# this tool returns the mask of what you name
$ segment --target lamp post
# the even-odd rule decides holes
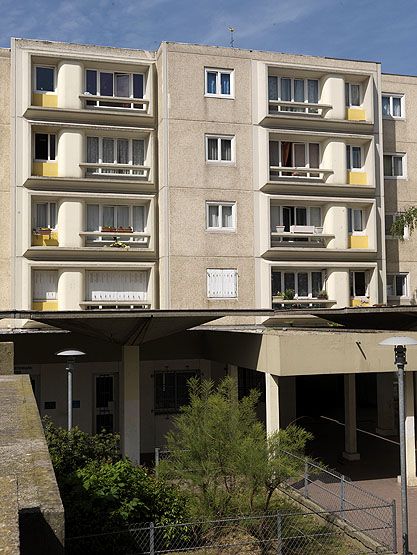
[[[75,359],[80,356],[85,355],[85,353],[79,350],[73,349],[58,351],[56,356],[66,357],[67,383],[67,428],[69,432],[72,429],[73,403],[73,375]]]
[[[399,412],[400,451],[401,494],[402,535],[402,555],[412,555],[409,549],[408,526],[408,510],[407,487],[406,458],[405,418],[405,398],[404,375],[404,368],[407,363],[406,356],[406,345],[417,345],[417,340],[409,337],[402,336],[398,336],[385,339],[378,344],[384,346],[394,346],[394,362],[397,366],[398,382]]]

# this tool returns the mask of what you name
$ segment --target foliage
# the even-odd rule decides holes
[[[327,300],[328,299],[328,295],[326,291],[326,290],[322,289],[324,290],[321,290],[318,294],[317,298],[319,299],[323,299]]]
[[[293,289],[286,289],[283,294],[284,301],[285,300],[293,300],[295,296],[295,290]]]
[[[181,414],[174,419],[175,429],[166,436],[170,457],[161,463],[159,469],[162,475],[185,483],[193,502],[192,509],[196,516],[219,517],[231,514],[245,514],[257,511],[267,511],[270,507],[272,496],[280,484],[290,477],[297,477],[303,472],[301,460],[287,456],[284,452],[302,454],[306,443],[312,435],[297,426],[290,426],[267,437],[263,425],[257,420],[256,407],[260,394],[253,389],[248,397],[238,400],[237,381],[226,377],[216,388],[211,381],[190,380],[190,404],[181,408]]]
[[[406,231],[408,231],[408,236],[411,236],[417,225],[417,207],[413,206],[409,207],[395,218],[390,230],[391,235],[398,237],[403,240]]]

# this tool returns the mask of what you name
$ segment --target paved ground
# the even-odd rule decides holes
[[[397,480],[399,472],[399,451],[398,438],[394,437],[386,438],[381,438],[358,432],[358,450],[361,456],[360,462],[349,462],[344,460],[341,455],[344,445],[344,426],[323,418],[311,420],[299,423],[313,431],[315,438],[311,445],[311,453],[321,459],[330,467],[334,468],[357,482],[365,489],[389,501],[395,499],[397,506],[397,528],[398,548],[401,553],[401,520],[400,485]],[[417,555],[417,488],[409,488],[409,538],[411,552]],[[371,419],[367,419],[367,415],[363,415],[358,421],[358,428],[372,433],[375,429],[375,424]]]

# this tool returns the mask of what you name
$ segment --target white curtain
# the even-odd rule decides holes
[[[224,161],[231,161],[232,157],[231,150],[231,140],[229,139],[222,139],[221,142],[221,160]]]
[[[132,142],[133,160],[133,164],[136,165],[144,165],[144,161],[145,157],[144,153],[145,151],[144,144],[144,140],[133,140]]]
[[[99,229],[99,205],[95,204],[87,204],[87,231],[98,231]]]
[[[268,79],[268,92],[269,100],[278,100],[278,78],[275,76],[269,76]]]
[[[215,138],[208,138],[208,151],[207,156],[208,154],[208,160],[218,160],[218,140]]]
[[[308,80],[308,97],[307,99],[309,103],[318,103],[318,81],[316,80]]]
[[[104,206],[103,209],[103,221],[102,225],[108,227],[115,227],[115,211],[114,206]]]
[[[98,163],[99,161],[99,138],[97,137],[87,137],[87,163]]]
[[[36,227],[47,227],[48,225],[48,220],[47,211],[48,207],[47,203],[43,203],[41,204],[37,204],[36,207]]]
[[[321,216],[321,208],[319,207],[310,207],[310,225],[315,225],[313,226],[321,227],[322,223]]]
[[[116,207],[117,211],[117,227],[121,227],[125,228],[129,227],[129,206],[118,206]]]
[[[281,225],[280,208],[280,206],[277,206],[271,205],[270,210],[270,231],[275,232],[277,226]]]
[[[128,97],[130,96],[129,91],[129,74],[117,74],[116,72],[115,77],[115,96],[124,97]]]
[[[133,230],[136,232],[144,232],[145,228],[145,207],[143,206],[133,206]]]
[[[108,138],[106,137],[102,139],[103,153],[103,163],[107,163],[106,164],[115,162],[114,147],[114,139]]]
[[[35,270],[33,273],[33,290],[32,297],[34,301],[56,300],[57,296],[58,276],[58,272],[55,270]]]
[[[305,98],[304,89],[304,80],[299,79],[295,79],[294,82],[294,101],[297,102],[304,102]]]
[[[225,205],[223,206],[222,207],[222,227],[231,228],[233,227],[233,207],[231,206]]]
[[[401,117],[401,99],[397,97],[393,97],[392,101],[393,105],[393,114],[391,114],[395,117]]]
[[[117,142],[117,163],[122,164],[128,164],[129,162],[129,140],[127,139],[118,139]]]
[[[217,205],[209,205],[208,210],[208,226],[211,228],[215,228],[219,227],[219,206]]]

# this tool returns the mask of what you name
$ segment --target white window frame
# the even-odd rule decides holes
[[[407,179],[407,157],[406,153],[400,153],[384,152],[383,155],[383,163],[384,175],[384,179],[405,180]],[[394,168],[393,159],[395,157],[401,157],[402,159],[402,166],[403,174],[400,176],[395,176],[393,175],[389,176],[385,175],[384,160],[385,155],[386,156],[390,156],[392,158],[391,163],[392,169]]]
[[[103,96],[104,99],[111,98],[126,98],[127,103],[131,104],[130,109],[134,109],[141,110],[145,109],[145,106],[141,108],[135,108],[134,104],[141,104],[135,101],[146,100],[146,74],[141,71],[136,72],[122,71],[109,71],[90,67],[86,67],[84,73],[84,94],[87,94],[87,71],[96,71],[96,90],[97,92],[95,96],[102,96],[100,90],[100,73],[108,73],[113,75],[113,94],[110,98],[107,95]],[[129,75],[129,97],[118,97],[115,93],[115,74]],[[143,79],[143,98],[133,97],[133,75],[142,75]],[[115,109],[126,109],[126,107],[120,106],[100,106],[100,99],[95,99],[93,94],[92,102],[96,102],[96,107]],[[135,102],[128,102],[134,98]]]
[[[217,68],[205,67],[204,92],[204,97],[209,97],[229,99],[235,99],[234,74],[234,69],[221,69]],[[221,74],[226,74],[230,75],[230,94],[221,94]],[[216,73],[216,93],[208,93],[208,73]]]
[[[386,93],[382,92],[381,97],[381,112],[382,110],[382,97],[385,97],[389,98],[390,114],[386,115],[382,113],[383,119],[388,119],[405,120],[405,95],[401,93]],[[399,98],[401,102],[401,116],[393,116],[393,98]]]
[[[33,134],[33,142],[32,146],[33,150],[33,162],[57,162],[58,154],[57,150],[58,144],[57,138],[57,134],[53,133],[43,132],[39,132],[35,131]],[[48,135],[48,159],[38,159],[35,157],[36,153],[36,135]],[[51,141],[50,143],[52,135],[55,139],[55,158],[51,160],[51,147],[50,149]]]
[[[271,141],[279,143],[279,150],[278,148],[279,156],[279,167],[287,168],[283,166],[282,153],[282,143],[291,143],[292,154],[293,162],[295,158],[295,145],[303,145],[304,147],[306,164],[304,167],[296,166],[288,167],[288,169],[283,169],[279,170],[279,177],[292,178],[301,178],[297,175],[282,175],[288,173],[291,169],[297,167],[304,170],[311,170],[311,172],[306,172],[306,175],[300,176],[303,178],[308,178],[317,179],[320,177],[315,175],[311,176],[310,173],[316,174],[320,174],[320,168],[311,168],[309,156],[310,150],[309,148],[310,144],[317,144],[319,147],[318,156],[320,165],[322,159],[321,154],[321,143],[309,142],[287,141],[280,140],[276,141]],[[269,166],[271,169],[271,160],[269,160]],[[277,169],[272,171],[278,171]]]
[[[347,167],[347,171],[354,172],[363,172],[364,170],[365,159],[364,158],[364,150],[362,146],[358,145],[346,144]],[[353,148],[360,148],[361,166],[360,168],[353,168],[353,163],[352,165],[353,159]],[[347,151],[348,153],[348,147],[350,148],[349,153],[350,151],[350,160],[348,160]]]
[[[225,232],[232,232],[236,231],[236,202],[218,201],[206,201],[206,231]],[[222,213],[223,207],[232,207],[232,227],[224,227],[222,223]],[[219,207],[218,216],[219,226],[215,227],[212,227],[208,224],[210,223],[209,214],[209,208],[213,206]]]
[[[33,229],[37,229],[42,227],[38,225],[37,218],[37,205],[47,205],[47,217],[48,223],[47,227],[52,230],[57,230],[57,217],[58,215],[57,202],[43,201],[34,201],[32,204],[32,225]],[[52,207],[55,211],[55,226],[51,228],[51,213]]]
[[[359,269],[357,270],[350,270],[349,281],[350,279],[350,275],[352,275],[352,283],[353,293],[352,298],[355,299],[362,299],[369,298],[369,274],[367,270],[363,270]],[[365,274],[365,295],[360,295],[356,294],[355,274],[360,272]],[[349,294],[350,292],[350,280],[349,282]]]
[[[211,300],[225,300],[238,299],[238,270],[234,268],[207,268],[206,272],[207,286],[207,298]],[[235,288],[235,294],[226,296],[211,296],[209,293],[211,288],[210,281],[210,272],[214,272],[213,271],[217,272],[221,272],[224,274],[227,272],[234,272]]]
[[[320,80],[314,78],[292,77],[281,76],[273,75],[268,75],[268,80],[270,76],[271,77],[277,77],[278,101],[281,102],[291,102],[298,103],[303,102],[307,104],[316,104],[319,108],[320,98]],[[308,81],[317,81],[318,99],[317,103],[311,102],[308,99]],[[281,83],[282,79],[287,79],[291,81],[291,100],[282,100],[282,85]],[[295,113],[316,113],[311,110],[318,110],[315,108],[308,107],[304,108],[293,107],[295,108],[279,106],[278,112],[285,112],[292,111]],[[302,101],[295,100],[295,81],[303,81],[303,92],[304,100]],[[269,94],[268,96],[268,101],[272,100],[274,99],[269,99]]]
[[[325,286],[325,274],[323,270],[305,269],[306,270],[301,269],[299,270],[287,269],[273,268],[272,272],[276,273],[279,272],[281,273],[281,293],[285,293],[285,281],[284,274],[294,274],[294,292],[295,290],[294,300],[299,299],[316,299],[319,297],[313,297],[312,286],[312,273],[321,273],[322,288],[326,287]],[[298,274],[307,274],[308,278],[308,296],[298,296]],[[272,282],[272,274],[271,276],[271,284]]]
[[[131,137],[113,137],[94,135],[88,135],[85,140],[85,160],[87,160],[88,154],[87,150],[88,148],[87,143],[89,138],[98,138],[99,142],[98,157],[99,161],[96,164],[114,164],[114,168],[108,168],[96,167],[94,170],[94,163],[87,163],[94,171],[87,175],[97,175],[97,174],[110,176],[114,175],[114,176],[118,175],[122,176],[127,175],[133,175],[139,177],[143,177],[147,174],[145,169],[137,169],[134,167],[131,169],[127,168],[119,168],[122,164],[117,163],[117,140],[128,140],[128,154],[129,160],[128,164],[133,166],[133,140],[143,141],[144,145],[144,166],[146,162],[148,144],[146,139],[139,137],[129,138]],[[114,162],[103,162],[103,139],[113,139],[113,158]],[[119,169],[121,173],[113,173]],[[142,172],[140,173],[132,173],[134,172]]]
[[[323,227],[323,211],[321,206],[311,205],[308,206],[304,205],[297,205],[281,204],[279,205],[275,204],[271,204],[269,208],[279,208],[279,219],[280,223],[277,225],[283,225],[283,212],[284,208],[294,208],[295,212],[295,218],[296,216],[296,208],[302,208],[306,209],[307,221],[306,226],[316,225],[311,223],[311,209],[316,208],[320,209],[320,218],[321,222],[319,226],[314,227]],[[303,225],[296,222],[292,225]]]
[[[367,229],[367,216],[366,211],[362,208],[358,208],[348,207],[348,221],[350,217],[350,226],[353,231],[348,231],[349,235],[354,236],[366,236],[367,234],[366,227]],[[354,213],[357,212],[361,212],[362,223],[363,231],[358,231],[354,229],[354,220],[355,222]],[[349,220],[348,222],[348,230],[349,228]]]
[[[206,164],[223,165],[236,165],[235,144],[235,135],[225,135],[205,134],[205,156]],[[221,140],[231,140],[231,160],[223,160],[220,158],[221,154]],[[208,143],[209,139],[217,139],[218,143],[217,150],[219,158],[216,160],[209,160],[208,157],[209,152]]]
[[[117,213],[117,208],[121,206],[129,208],[129,226],[133,228],[133,209],[140,206],[143,207],[144,213],[144,229],[142,233],[148,233],[148,204],[110,204],[106,202],[87,202],[85,205],[84,229],[86,233],[91,232],[101,232],[103,227],[103,219],[104,207],[110,207],[116,209],[116,215]],[[88,226],[88,217],[87,206],[90,205],[94,205],[99,207],[99,229],[95,230],[87,230]],[[94,241],[95,242],[114,242],[114,238],[109,232],[109,237],[92,237],[88,239],[88,242]],[[135,242],[143,242],[144,237],[137,237],[131,236],[128,241]],[[113,234],[117,236],[117,231]]]
[[[387,298],[397,298],[406,299],[410,298],[409,291],[410,291],[409,284],[410,276],[408,272],[398,272],[394,273],[387,273]],[[399,295],[397,294],[396,285],[396,280],[397,276],[405,277],[405,294]],[[392,286],[396,289],[392,293],[388,293],[388,279],[390,276],[392,279]]]
[[[33,78],[33,88],[32,86],[33,93],[40,94],[45,94],[54,95],[56,94],[57,84],[57,74],[56,67],[45,64],[35,64],[33,67],[32,80]],[[53,71],[53,82],[54,90],[52,91],[46,91],[38,90],[37,87],[37,79],[36,70],[37,68],[41,68],[52,69]]]
[[[347,108],[360,108],[363,104],[363,95],[362,84],[360,83],[345,82],[345,92],[347,87],[348,91],[348,98],[346,98],[346,91],[345,94],[345,103]],[[352,85],[353,86],[358,86],[359,88],[359,97],[360,103],[357,105],[353,105],[351,102],[352,95],[351,90]]]

